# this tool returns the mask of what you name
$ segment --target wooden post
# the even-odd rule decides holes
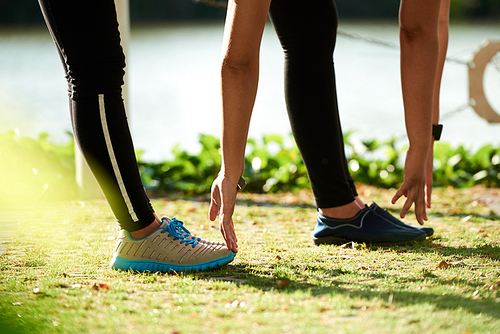
[[[76,144],[75,147],[75,158],[76,180],[79,187],[79,197],[82,199],[98,199],[103,198],[103,195],[80,150]],[[121,43],[126,56],[130,37],[130,25],[129,4],[129,0],[115,0],[115,3],[121,39]],[[127,106],[128,96],[127,81],[126,74],[124,79],[125,83],[123,87],[123,96],[126,110],[128,110],[128,104]]]

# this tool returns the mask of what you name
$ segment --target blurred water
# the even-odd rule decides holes
[[[133,27],[127,61],[129,117],[136,148],[145,150],[144,159],[159,160],[170,157],[170,152],[175,143],[193,153],[199,150],[198,137],[199,133],[220,135],[220,116],[218,82],[218,69],[223,29],[223,22],[196,24],[175,24]],[[0,132],[15,128],[23,135],[36,137],[40,132],[48,132],[55,141],[67,141],[66,131],[71,131],[65,80],[56,50],[45,27],[0,29]],[[383,139],[405,135],[399,74],[399,50],[338,36],[335,58],[340,111],[344,131],[357,130],[355,137],[362,139]],[[288,136],[290,129],[284,103],[282,50],[271,25],[265,31],[262,45],[260,83],[249,135],[256,139],[264,134],[277,133]],[[470,107],[442,121],[445,127],[442,140],[475,148],[486,143],[500,144],[500,125],[491,125],[479,117]],[[452,24],[448,56],[468,61],[473,51],[484,39],[500,40],[500,24]],[[441,100],[442,116],[468,102],[468,74],[466,65],[448,62],[445,67]],[[398,23],[357,23],[349,22],[340,24],[340,30],[398,44]],[[488,96],[496,110],[500,111],[500,73],[490,65],[486,82]]]

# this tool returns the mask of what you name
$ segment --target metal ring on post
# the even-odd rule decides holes
[[[483,82],[483,78],[486,66],[496,53],[500,51],[500,42],[492,42],[485,40],[482,47],[474,54],[472,61],[468,63],[469,69],[469,86],[470,104],[478,115],[486,120],[490,123],[500,123],[500,114],[493,109],[488,102],[484,92]]]

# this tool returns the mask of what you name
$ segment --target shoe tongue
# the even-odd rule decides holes
[[[169,217],[165,216],[164,215],[161,219],[161,224],[162,222],[161,226],[164,226],[165,224],[165,226],[169,224],[171,220]]]
[[[185,234],[182,228],[182,222],[174,218],[172,219],[167,218],[162,220],[163,223],[162,226],[163,227],[169,231],[169,233],[179,238],[185,238]]]

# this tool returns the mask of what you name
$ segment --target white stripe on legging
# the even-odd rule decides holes
[[[138,221],[137,215],[134,211],[133,206],[131,202],[124,184],[114,151],[111,140],[107,123],[106,116],[105,104],[104,99],[104,94],[99,94],[99,106],[101,122],[106,144],[113,169],[116,178],[122,195],[127,207],[129,213],[134,221]]]

